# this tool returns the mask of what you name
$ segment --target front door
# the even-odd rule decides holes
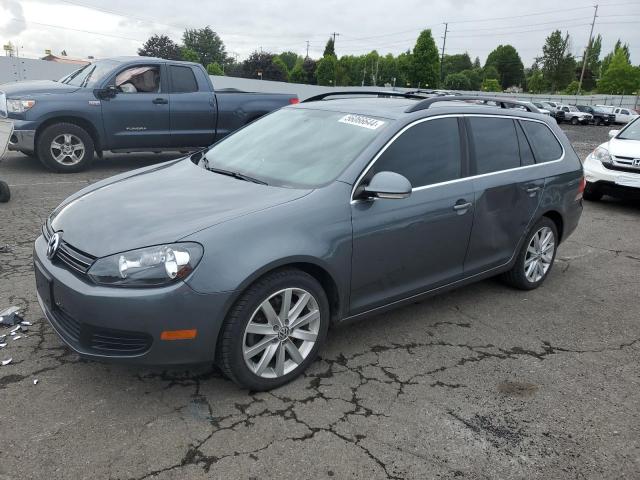
[[[430,119],[413,125],[385,149],[361,181],[366,183],[379,171],[391,171],[407,176],[413,187],[412,195],[404,199],[358,200],[352,203],[353,247],[352,261],[351,310],[352,315],[398,300],[459,279],[463,272],[463,264],[473,220],[473,181],[463,178],[466,174],[466,150],[459,134],[459,120],[455,117]]]
[[[170,111],[169,96],[166,86],[166,76],[164,72],[164,64],[150,64],[148,65],[138,65],[120,70],[107,84],[115,86],[118,92],[113,98],[102,100],[102,113],[107,149],[146,149],[168,147],[171,141],[170,128]]]

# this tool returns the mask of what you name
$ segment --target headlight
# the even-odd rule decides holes
[[[36,104],[35,100],[28,100],[10,99],[6,101],[8,113],[23,113],[32,108]]]
[[[95,283],[107,285],[140,287],[165,285],[184,278],[189,275],[197,265],[203,254],[203,247],[196,243],[184,243],[161,245],[134,250],[98,259],[87,273]]]
[[[612,158],[609,152],[606,148],[602,147],[598,147],[592,152],[591,157],[594,159],[599,161],[604,164],[608,164],[608,165],[612,164]]]

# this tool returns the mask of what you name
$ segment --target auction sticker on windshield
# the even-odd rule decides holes
[[[386,123],[383,121],[368,117],[353,114],[349,114],[339,119],[339,122],[357,126],[373,130],[377,129]]]

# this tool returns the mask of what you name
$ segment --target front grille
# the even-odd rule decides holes
[[[67,266],[73,271],[84,274],[86,274],[95,260],[95,257],[89,255],[75,248],[71,245],[63,240],[62,239],[55,256],[52,260],[59,260]],[[54,232],[48,219],[42,229],[45,240],[48,241]]]
[[[633,165],[637,160],[638,162],[638,158],[630,157],[613,156],[613,164],[603,164],[607,169],[632,173],[640,174],[640,166]]]
[[[147,351],[151,346],[153,340],[151,336],[145,333],[119,330],[92,326],[78,321],[56,305],[53,310],[54,319],[60,333],[65,340],[85,352],[113,356],[127,356],[141,354]]]

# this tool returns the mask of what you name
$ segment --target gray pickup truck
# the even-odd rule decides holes
[[[269,112],[289,104],[298,102],[297,95],[241,92],[235,90],[215,91],[210,78],[205,69],[197,63],[171,61],[147,57],[123,57],[99,60],[80,69],[57,81],[26,81],[0,85],[0,116],[13,122],[14,131],[9,141],[9,149],[37,156],[46,167],[58,172],[76,172],[89,167],[96,156],[100,158],[105,151],[125,152],[144,151],[188,151],[210,145],[226,135]]]

